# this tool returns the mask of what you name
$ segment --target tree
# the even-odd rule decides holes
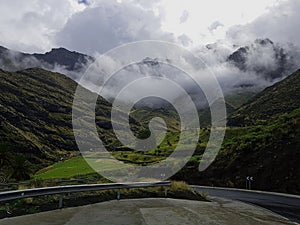
[[[10,161],[11,157],[10,148],[8,144],[4,143],[0,143],[0,168],[1,170],[8,165],[10,165]]]
[[[29,162],[23,155],[18,154],[14,157],[13,162],[13,163],[11,167],[11,173],[10,177],[11,177],[17,180],[26,180],[30,179],[30,176],[32,172],[31,170],[31,166]]]

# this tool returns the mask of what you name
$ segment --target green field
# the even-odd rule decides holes
[[[94,171],[87,163],[84,159],[85,158],[78,156],[80,157],[75,157],[65,161],[56,163],[53,165],[43,169],[38,172],[37,173],[34,177],[34,179],[50,179],[67,178],[71,178],[80,175],[85,174],[89,174],[94,173]]]

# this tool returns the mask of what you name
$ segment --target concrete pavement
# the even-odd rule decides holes
[[[17,225],[15,224],[29,225],[105,225],[109,224],[114,225],[167,225],[181,225],[222,224],[226,225],[236,224],[255,225],[270,224],[274,225],[279,224],[294,224],[286,219],[269,211],[262,208],[239,202],[217,198],[213,198],[213,202],[208,202],[168,199],[149,199],[117,200],[90,205],[73,208],[69,208],[36,214],[13,218],[4,219],[0,220],[0,225]]]

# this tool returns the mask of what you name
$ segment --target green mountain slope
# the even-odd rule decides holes
[[[267,88],[259,94],[257,95],[241,107],[234,113],[230,117],[228,121],[228,126],[242,126],[253,125],[266,124],[271,121],[278,118],[281,114],[292,111],[295,109],[300,107],[300,69],[282,81],[277,83],[272,86]]]
[[[9,149],[10,152],[20,154],[31,163],[31,167],[33,171],[49,165],[53,163],[76,155],[78,152],[74,137],[72,123],[72,105],[77,83],[62,74],[54,73],[37,68],[16,72],[7,72],[0,69],[0,144],[7,145],[4,149]],[[117,139],[112,129],[110,116],[111,108],[111,104],[99,96],[96,107],[96,122],[100,138],[102,139],[104,144],[109,150],[114,151],[117,149],[124,151],[122,145]],[[176,131],[178,128],[177,117],[172,114],[171,116],[163,110],[141,110],[133,109],[130,118],[130,122],[131,128],[135,135],[147,137],[149,120],[153,117],[164,117],[171,131]],[[2,170],[6,165],[0,165]],[[129,148],[124,150],[132,151]]]
[[[183,178],[192,183],[196,183],[204,185],[226,186],[231,187],[245,188],[245,180],[248,175],[254,177],[253,188],[261,190],[276,191],[300,194],[300,169],[298,161],[300,156],[300,70],[288,77],[284,80],[266,89],[242,106],[229,117],[229,125],[232,126],[227,128],[225,138],[221,150],[213,163],[205,172],[198,172],[198,165],[199,161],[192,161],[174,178]]]
[[[245,180],[248,175],[254,177],[253,188],[259,190],[275,191],[300,194],[300,169],[298,161],[300,157],[300,107],[292,112],[284,114],[272,123],[262,126],[255,126],[240,128],[227,128],[226,135],[222,148],[213,164],[204,172],[198,172],[198,162],[190,162],[175,178],[180,179],[184,179],[190,182],[199,184],[240,188],[245,188]]]
[[[68,155],[67,151],[76,151],[72,129],[71,116],[71,108],[73,93],[76,87],[76,83],[67,77],[40,69],[30,69],[19,72],[11,73],[0,70],[0,116],[1,120],[0,131],[0,141],[10,143],[14,151],[26,154],[31,161],[38,164],[43,162],[48,163],[51,161],[56,161],[61,157]]]

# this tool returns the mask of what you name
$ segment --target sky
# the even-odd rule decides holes
[[[241,45],[259,38],[269,38],[276,42],[286,43],[290,42],[296,45],[300,45],[299,13],[300,9],[300,0],[267,0],[251,1],[229,0],[224,1],[218,0],[151,0],[62,0],[0,0],[1,5],[0,12],[0,45],[15,50],[31,53],[36,52],[43,53],[54,47],[62,47],[92,55],[96,53],[103,53],[121,44],[139,40],[163,40],[177,43],[187,48],[191,48],[216,42]]]

